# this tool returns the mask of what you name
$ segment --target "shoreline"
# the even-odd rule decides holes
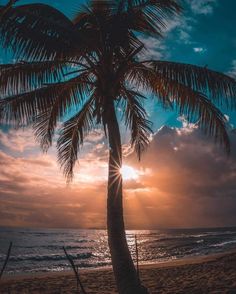
[[[236,293],[236,248],[225,252],[200,256],[188,257],[170,261],[155,263],[144,264],[140,265],[140,277],[144,285],[150,289],[150,293],[165,293],[210,293],[216,291],[221,291],[217,293],[229,293],[225,291],[230,289],[231,293]],[[1,293],[34,293],[32,294],[44,293],[48,294],[55,293],[76,293],[76,282],[72,271],[64,271],[62,272],[56,272],[41,273],[17,275],[3,276],[0,285]],[[89,294],[113,294],[117,293],[111,267],[90,269],[80,269],[80,277],[82,282]]]
[[[187,265],[201,264],[207,262],[215,261],[219,258],[232,254],[236,254],[236,248],[229,250],[223,252],[213,253],[206,255],[199,255],[183,257],[175,259],[163,261],[155,261],[147,263],[140,263],[139,266],[140,269],[147,269],[152,268],[159,269],[173,267],[177,267]],[[35,278],[39,277],[40,278],[49,277],[68,276],[73,275],[73,270],[68,270],[64,271],[57,271],[59,272],[54,271],[30,273],[4,274],[1,281],[7,281],[13,279],[13,280],[20,279]],[[112,271],[112,266],[103,266],[105,267],[89,268],[83,268],[79,269],[79,273],[84,274],[94,273],[102,271]]]

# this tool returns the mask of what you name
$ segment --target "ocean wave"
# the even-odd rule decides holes
[[[71,245],[66,245],[65,247],[67,250],[78,249],[91,249],[93,248],[89,246],[85,246]],[[53,249],[57,250],[58,249],[62,249],[63,247],[64,246],[58,245],[45,245],[43,246],[38,246],[41,248],[49,249]]]
[[[65,260],[67,259],[65,255],[51,254],[53,255],[30,255],[12,256],[10,258],[10,262],[27,261],[35,261],[39,262],[44,261],[56,261]],[[78,260],[88,259],[92,257],[93,255],[90,251],[89,253],[71,254],[69,254],[73,259]]]
[[[172,236],[160,238],[154,239],[149,241],[149,243],[153,243],[168,242],[172,242],[172,241],[174,242],[179,241],[183,242],[184,241],[190,241],[196,238],[197,237],[192,236],[188,236],[184,235],[185,236],[180,235],[182,236]],[[195,242],[194,240],[193,242]]]
[[[155,243],[160,244],[158,243],[173,242],[191,242],[189,241],[197,242],[192,240],[200,239],[205,241],[209,240],[210,242],[212,238],[222,239],[223,238],[227,238],[227,236],[230,236],[231,238],[236,236],[236,232],[230,231],[226,231],[228,232],[207,232],[199,234],[192,234],[188,235],[184,234],[171,236],[172,235],[162,237],[158,237],[154,239],[153,238],[148,240],[147,239],[147,243],[152,244],[150,243]]]
[[[231,240],[227,241],[224,241],[216,244],[212,244],[211,247],[223,247],[227,245],[234,244],[236,243],[236,240]]]
[[[94,233],[94,231],[67,230],[59,232],[46,230],[45,231],[28,231],[24,229],[19,229],[8,233],[0,231],[0,264],[4,263],[9,242],[13,239],[13,248],[7,269],[7,272],[52,271],[61,271],[69,269],[69,264],[63,251],[64,245],[70,255],[81,268],[93,268],[105,266],[111,264],[109,250],[107,243],[107,237],[103,231]],[[230,228],[224,230],[204,229],[182,230],[144,231],[136,232],[129,231],[128,241],[131,252],[135,258],[136,254],[134,240],[134,234],[137,234],[139,253],[139,259],[140,263],[168,260],[199,255],[205,255],[217,252],[224,252],[228,248],[232,248],[236,246],[236,229]]]
[[[206,240],[202,239],[199,239],[201,240],[197,240],[196,243],[200,244],[198,243],[202,243]]]

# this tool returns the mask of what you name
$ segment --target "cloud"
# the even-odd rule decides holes
[[[214,10],[214,8],[217,4],[217,0],[186,0],[188,4],[189,4],[192,11],[196,14],[203,14],[207,15],[208,14],[212,14]]]
[[[133,194],[137,202],[139,202],[139,209],[145,217],[146,214],[147,221],[152,228],[163,227],[202,227],[213,226],[236,225],[236,219],[235,211],[236,207],[236,185],[235,181],[236,175],[236,134],[231,132],[232,153],[229,159],[220,148],[214,145],[212,141],[204,136],[196,127],[186,125],[182,128],[178,129],[166,127],[161,128],[155,135],[148,150],[144,155],[140,163],[138,164],[133,154],[129,159],[129,164],[139,168],[148,168],[151,172],[142,176],[139,184],[149,189],[146,192],[133,189]],[[129,224],[134,226],[137,220],[134,215],[129,215]],[[131,206],[135,207],[135,202],[133,198],[126,204],[131,211]],[[138,225],[143,226],[140,220]]]
[[[180,29],[179,32],[179,41],[184,43],[185,44],[192,44],[191,37],[191,36],[189,32],[190,29],[187,31],[183,29]]]
[[[196,20],[193,18],[185,15],[184,17],[179,18],[178,26],[177,24],[176,26],[176,30],[173,32],[177,33],[177,38],[176,37],[176,35],[174,35],[177,40],[179,42],[183,44],[183,43],[187,45],[193,44],[196,43],[192,40],[192,36],[191,36],[193,28],[196,23]]]
[[[1,166],[0,181],[0,223],[4,226],[22,226],[45,227],[81,227],[90,228],[95,227],[100,228],[105,226],[105,217],[107,166],[107,147],[103,144],[104,138],[99,130],[92,132],[85,142],[83,150],[80,155],[80,159],[75,168],[75,174],[73,183],[68,186],[57,163],[55,146],[54,145],[48,154],[43,154],[39,149],[30,130],[11,130],[7,133],[1,132],[1,145],[4,147],[0,151],[0,162]]]
[[[235,182],[236,172],[236,131],[230,134],[232,142],[232,154],[228,159],[221,149],[214,145],[212,141],[204,136],[194,124],[189,124],[183,117],[179,119],[182,123],[182,128],[172,128],[164,126],[153,136],[150,146],[143,156],[142,161],[138,162],[135,154],[128,152],[128,156],[124,158],[124,164],[135,168],[139,176],[129,180],[124,180],[124,194],[125,220],[129,228],[144,229],[164,227],[209,226],[236,225],[236,186]],[[21,155],[8,154],[6,150],[0,152],[1,173],[0,178],[0,206],[1,210],[0,219],[1,225],[13,226],[102,228],[106,226],[107,159],[108,149],[103,137],[99,132],[92,133],[85,145],[79,161],[75,168],[75,177],[73,183],[68,187],[57,164],[55,152],[44,154],[38,152],[25,154],[24,149]],[[124,149],[129,149],[127,144]]]
[[[140,37],[145,44],[147,49],[147,51],[142,54],[141,58],[167,59],[171,58],[171,51],[166,40],[174,40],[174,41],[182,44],[196,46],[192,49],[197,53],[202,53],[206,52],[206,48],[200,47],[197,43],[193,38],[193,31],[197,24],[197,20],[194,14],[203,14],[205,15],[212,14],[217,4],[217,0],[185,0],[190,8],[190,13],[179,16],[174,17],[167,22],[165,31],[163,29],[164,40],[151,37]]]
[[[105,226],[105,211],[106,189],[104,177],[106,178],[107,174],[103,175],[107,169],[99,162],[94,159],[92,163],[88,160],[82,159],[80,165],[76,167],[76,172],[74,182],[68,187],[57,165],[55,156],[50,154],[46,155],[40,154],[32,156],[22,157],[15,157],[0,151],[1,174],[0,175],[0,210],[1,208],[0,221],[1,225],[8,226],[56,227],[83,227],[88,228],[95,227],[100,228]]]
[[[149,36],[147,37],[140,37],[140,39],[145,45],[146,50],[142,53],[140,54],[140,58],[144,59],[148,59],[152,58],[157,60],[165,58],[167,58],[166,53],[166,47],[163,41],[160,40],[156,38]]]
[[[7,132],[2,132],[4,131],[0,130],[0,144],[2,145],[9,150],[22,153],[23,152],[32,149],[30,150],[35,149],[36,145],[35,141],[33,137],[32,132],[30,129],[19,129],[17,130],[11,129]]]
[[[236,78],[236,60],[233,60],[232,63],[230,70],[226,73],[234,78]]]
[[[104,227],[105,221],[105,189],[101,186],[85,188],[81,187],[71,188],[49,188],[45,191],[36,188],[32,191],[20,189],[17,193],[1,193],[0,197],[1,213],[0,219],[2,225],[8,226],[55,227],[90,228],[100,228]],[[15,188],[19,188],[15,184]]]
[[[195,53],[200,53],[201,54],[207,51],[205,48],[201,47],[194,47],[193,50]]]
[[[196,21],[192,17],[184,16],[186,17],[181,16],[177,16],[167,22],[166,27],[163,31],[163,35],[167,38],[169,36],[174,37],[175,41],[180,42],[186,44],[193,44],[191,34],[193,27]],[[148,36],[140,36],[141,41],[145,44],[147,51],[140,56],[143,58],[166,59],[170,57],[170,51],[167,47],[165,40],[154,37]]]

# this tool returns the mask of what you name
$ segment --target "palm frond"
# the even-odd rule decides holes
[[[1,96],[5,96],[12,95],[16,93],[29,91],[39,87],[46,83],[50,83],[54,82],[59,81],[64,78],[64,70],[66,69],[66,65],[65,61],[45,61],[41,62],[21,62],[13,64],[0,64],[0,88]]]
[[[34,119],[34,125],[33,125],[35,136],[41,147],[44,151],[48,150],[52,143],[52,139],[56,128],[59,121],[63,119],[65,113],[68,113],[72,106],[75,109],[79,107],[79,105],[83,102],[87,95],[89,95],[91,90],[87,83],[87,78],[88,78],[85,74],[81,74],[78,79],[77,77],[74,85],[67,84],[57,96],[51,107],[50,106],[47,110],[40,113]]]
[[[128,83],[134,87],[140,92],[144,92],[148,94],[149,96],[154,94],[154,96],[158,95],[157,91],[156,93],[157,86],[156,86],[160,78],[151,68],[147,66],[144,63],[133,60],[132,61],[126,64],[125,73],[124,77],[127,83]],[[173,108],[172,103],[169,98],[170,97],[164,97],[166,98],[159,97],[159,101],[165,109]]]
[[[59,106],[58,113],[64,113],[69,106],[74,105],[81,102],[81,97],[84,97],[90,90],[92,84],[88,84],[88,80],[84,76],[80,75],[81,76],[76,77],[64,82],[54,83],[47,85],[33,91],[28,92],[21,94],[11,96],[0,100],[0,107],[2,110],[2,115],[5,115],[0,119],[6,123],[17,124],[28,124],[36,120],[37,122],[37,116],[43,113],[45,113],[56,104]]]
[[[20,1],[18,0],[9,0],[8,3],[4,4],[6,5],[1,5],[0,8],[0,20],[2,16],[3,17],[5,13],[7,13],[10,8],[11,8],[15,5],[17,1]]]
[[[184,84],[175,80],[174,76],[176,73],[172,76],[163,74],[157,70],[153,71],[153,69],[146,66],[141,65],[137,63],[137,65],[134,64],[127,73],[127,77],[131,83],[135,84],[139,87],[142,87],[146,90],[151,90],[154,95],[158,97],[159,101],[166,107],[174,107],[176,106],[181,114],[187,114],[189,119],[198,120],[198,125],[205,133],[215,138],[215,140],[221,144],[223,144],[228,153],[230,149],[230,144],[227,132],[227,122],[225,117],[217,107],[208,99],[206,95],[190,87],[195,85],[193,81],[190,86],[188,83]],[[221,74],[209,71],[210,74],[214,75],[215,86],[209,81],[211,87],[218,87],[218,90],[222,92],[225,96],[233,94],[233,90],[235,86],[235,81],[229,77],[222,75],[226,80],[221,82]],[[209,90],[207,77],[205,77],[205,81],[200,87]],[[183,81],[183,78],[179,78],[179,81]],[[205,73],[205,68],[201,70]]]
[[[112,5],[111,1],[98,1],[94,0],[85,5],[81,5],[74,18],[73,22],[79,30],[84,32],[84,34],[88,36],[88,42],[91,50],[96,52],[98,51],[105,50],[105,48],[110,42],[109,40],[111,37]],[[117,41],[118,43],[119,36],[117,36]]]
[[[181,6],[177,0],[127,0],[125,8],[127,9],[127,21],[129,24],[129,28],[135,31],[156,36],[162,36],[162,32],[166,29],[167,24],[167,20],[179,14],[182,10]]]
[[[52,58],[56,56],[67,56],[76,49],[75,44],[78,44],[79,35],[71,21],[62,13],[56,9],[48,5],[42,4],[31,4],[29,5],[24,5],[8,8],[7,12],[3,13],[0,19],[0,34],[1,36],[0,41],[5,49],[10,47],[13,50],[15,58],[18,59],[39,60]]]
[[[87,5],[82,5],[76,16],[74,20],[75,25],[81,30],[82,29],[89,35],[96,45],[97,46],[92,49],[96,51],[99,50],[104,52],[105,51],[116,48],[116,51],[121,48],[130,47],[132,43],[133,47],[138,40],[137,37],[132,34],[124,24],[122,19],[114,14],[116,5],[115,1],[98,1],[94,0],[96,1],[92,1]]]
[[[136,62],[135,60],[129,61],[131,62],[127,62],[124,66],[123,72],[125,73],[124,77],[127,82],[139,89],[142,89],[146,91],[150,91],[151,90],[150,83],[155,75],[152,69],[149,68],[144,64],[140,62]]]
[[[0,107],[2,111],[1,114],[1,121],[8,124],[19,125],[23,125],[27,124],[32,123],[33,119],[38,113],[38,111],[43,111],[47,109],[53,102],[56,98],[57,94],[54,87],[49,87],[43,86],[45,87],[36,90],[20,94],[13,95],[6,98],[0,100]]]
[[[84,105],[81,110],[74,116],[64,123],[62,128],[60,134],[57,145],[58,151],[58,159],[59,163],[63,169],[63,172],[68,181],[71,181],[73,177],[73,169],[78,157],[78,152],[80,147],[83,143],[84,138],[93,127],[94,125],[93,119],[94,105],[93,107],[94,100],[93,95]]]
[[[152,61],[144,63],[154,69],[155,73],[161,78],[171,81],[183,84],[197,91],[203,92],[209,97],[214,99],[215,102],[222,104],[224,103],[231,107],[236,108],[236,99],[232,99],[236,96],[236,80],[226,75],[209,69],[205,67],[201,67],[193,65],[173,62],[161,61]]]
[[[146,98],[141,95],[133,90],[123,89],[123,93],[122,93],[126,100],[125,121],[126,125],[130,128],[131,132],[131,145],[134,149],[140,161],[142,152],[146,149],[149,143],[149,138],[152,131],[151,127],[152,123],[146,118],[147,116],[146,112],[142,105],[140,100]]]
[[[92,1],[86,5],[80,5],[80,7],[76,13],[75,18],[74,16],[73,23],[75,24],[79,27],[81,28],[83,27],[87,27],[92,25],[97,27],[98,30],[99,22],[101,24],[107,21],[110,16],[111,18],[112,12],[114,9],[114,5],[113,1],[105,0],[94,0]]]
[[[227,120],[223,113],[202,93],[192,90],[191,88],[176,82],[166,80],[162,80],[163,84],[157,83],[152,86],[156,87],[156,92],[161,99],[163,100],[167,99],[173,102],[181,114],[185,114],[189,120],[196,120],[199,127],[205,134],[210,136],[214,138],[216,142],[224,146],[227,153],[231,152],[230,151],[230,141],[228,136],[227,127]]]

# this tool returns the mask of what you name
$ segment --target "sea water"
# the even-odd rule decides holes
[[[69,270],[70,267],[63,250],[63,246],[65,246],[69,254],[79,268],[93,268],[111,266],[111,261],[107,241],[107,235],[105,230],[87,230],[65,229],[44,229],[0,228],[0,269],[4,262],[10,241],[13,242],[12,252],[6,270],[6,274],[23,274],[41,272],[57,272]],[[236,248],[236,228],[216,228],[214,229],[189,229],[155,230],[145,230],[127,231],[127,239],[130,250],[135,261],[136,257],[135,244],[135,234],[137,237],[139,264],[161,262],[202,255],[207,255],[222,252]]]

